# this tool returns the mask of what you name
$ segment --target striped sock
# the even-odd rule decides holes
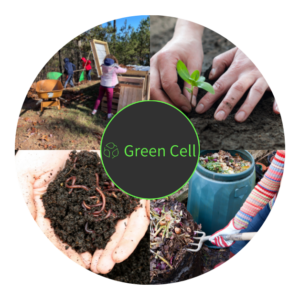
[[[285,155],[284,151],[277,151],[277,152],[269,168],[262,179],[255,187],[248,197],[244,204],[236,215],[234,219],[234,226],[238,229],[244,229],[248,227],[248,225],[260,210],[265,207],[265,205],[269,204],[271,209],[273,205],[280,186],[281,179],[283,174]]]

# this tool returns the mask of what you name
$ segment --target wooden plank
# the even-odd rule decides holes
[[[150,73],[149,73],[147,81],[147,93],[146,100],[150,100]]]
[[[113,98],[112,101],[112,103],[114,103],[118,104],[119,103],[119,99]],[[105,95],[102,99],[103,102],[107,102],[107,99]]]
[[[143,84],[145,80],[145,78],[141,77],[131,77],[119,76],[118,79],[120,83],[127,82],[136,83]]]
[[[121,92],[119,100],[118,109],[118,111],[130,104],[142,100],[143,92],[143,90],[125,86],[122,86],[121,88]]]
[[[123,86],[131,88],[134,88],[143,89],[143,85],[138,84],[140,85],[136,85],[130,84],[120,83],[121,88]]]
[[[108,43],[103,41],[97,40],[93,39],[95,40],[91,40],[90,43],[94,59],[95,63],[96,63],[96,67],[98,75],[99,78],[102,74],[102,70],[99,61],[99,59],[96,48],[96,44],[99,44],[104,45],[105,50],[106,54],[110,54],[108,46]]]
[[[150,71],[142,71],[130,70],[126,70],[128,71],[124,74],[134,76],[140,76],[145,77],[148,73]]]

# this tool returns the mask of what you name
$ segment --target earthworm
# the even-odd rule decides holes
[[[85,211],[87,210],[84,204],[82,202],[82,206]]]
[[[115,186],[113,182],[111,180],[110,185],[113,189]]]
[[[96,186],[99,187],[99,176],[96,172],[95,174],[96,178]]]
[[[108,188],[110,189],[106,189],[103,191],[107,192],[111,191],[118,192],[122,192],[120,189],[116,188]]]
[[[88,209],[91,209],[91,207],[86,204],[84,200],[82,203],[82,207],[83,206]]]
[[[88,229],[88,221],[85,225],[85,231],[88,233],[95,233],[95,231],[90,229]]]
[[[112,196],[117,199],[117,197],[115,193],[113,192],[112,191]]]
[[[65,186],[72,189],[75,188],[82,188],[87,191],[89,191],[89,188],[83,185],[73,185],[73,182],[72,185],[68,185],[67,182],[68,182],[72,179],[76,181],[76,177],[75,176],[71,176],[73,177],[68,178],[65,183]]]
[[[73,188],[66,183],[69,182],[72,178],[72,187],[75,183],[76,181],[76,177],[74,176],[73,176],[69,178],[65,181],[65,185],[66,187],[71,188],[71,189],[70,188],[69,194],[71,194],[71,193],[73,189]]]
[[[88,198],[93,199],[97,198],[96,204],[97,202],[97,205],[100,201],[98,196],[92,196]]]
[[[74,160],[73,169],[77,168],[76,167],[76,162],[78,157],[77,156]]]
[[[105,182],[102,184],[106,185],[110,185],[110,183],[109,182]]]
[[[105,209],[106,201],[105,195],[103,193],[100,189],[99,187],[95,187],[97,188],[95,190],[101,195],[102,199],[103,206],[102,207],[100,211],[101,212]]]

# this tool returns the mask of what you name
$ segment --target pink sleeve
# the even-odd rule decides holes
[[[115,69],[117,70],[114,72],[119,73],[125,73],[128,71],[126,70],[128,69],[119,67]]]

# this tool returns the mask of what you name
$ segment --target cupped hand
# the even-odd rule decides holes
[[[42,231],[53,244],[68,257],[86,269],[90,268],[93,272],[105,274],[111,271],[115,263],[120,263],[129,257],[143,237],[148,228],[150,217],[150,202],[145,200],[140,200],[140,206],[126,219],[118,221],[116,227],[116,231],[112,236],[110,241],[104,250],[102,249],[96,250],[93,256],[88,252],[80,254],[64,243],[57,237],[52,227],[49,219],[45,217],[45,209],[41,197],[45,193],[50,182],[54,180],[58,172],[63,169],[71,151],[67,150],[35,151],[30,151],[20,150],[16,156],[16,162],[17,174],[25,202],[32,216]]]
[[[197,69],[201,73],[203,58],[203,53],[201,35],[203,29],[200,25],[190,22],[179,20],[177,25],[178,29],[175,29],[174,37],[157,53],[150,59],[150,71],[151,75],[150,88],[150,96],[152,100],[160,100],[175,106],[186,112],[190,112],[192,108],[190,102],[190,94],[185,88],[186,87],[191,88],[191,86],[185,82],[183,94],[177,82],[178,79],[176,66],[179,60],[183,61],[187,67],[190,74]],[[198,92],[198,88],[194,88],[192,102],[194,107],[196,104],[196,97]]]
[[[16,162],[17,174],[24,199],[31,214],[37,224],[50,241],[62,252],[72,260],[83,267],[88,269],[90,267],[92,256],[89,252],[79,254],[66,244],[61,241],[56,235],[52,227],[49,219],[44,217],[45,215],[45,209],[41,197],[45,193],[50,182],[54,180],[58,172],[64,168],[66,160],[69,158],[70,151],[66,150],[52,151],[46,151],[40,150],[30,151],[20,150],[16,156]]]
[[[226,94],[223,100],[215,111],[214,118],[219,121],[225,120],[232,110],[249,88],[250,89],[246,99],[235,115],[235,120],[239,122],[244,122],[249,116],[266,91],[269,87],[266,81],[258,69],[253,63],[242,51],[236,47],[218,56],[213,60],[212,69],[209,76],[209,79],[213,80],[218,78],[214,85],[215,93],[214,95],[207,93],[198,104],[196,108],[196,112],[201,114],[207,111],[222,95]],[[278,114],[279,112],[277,105],[275,101],[273,108],[274,112]]]
[[[140,200],[140,206],[136,208],[134,212],[129,216],[126,219],[118,221],[115,233],[111,237],[110,242],[106,246],[104,250],[97,250],[94,254],[92,259],[91,270],[96,273],[106,274],[110,272],[116,263],[120,263],[127,259],[130,256],[144,236],[148,228],[150,221],[150,200]]]

